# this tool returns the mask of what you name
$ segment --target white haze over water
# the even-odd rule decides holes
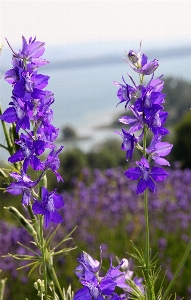
[[[89,150],[95,142],[100,141],[108,137],[119,138],[113,131],[113,129],[103,130],[95,130],[96,126],[107,124],[113,120],[116,115],[123,111],[123,105],[116,107],[118,100],[116,95],[117,91],[117,87],[111,81],[116,81],[122,83],[122,74],[130,84],[127,74],[129,72],[138,84],[138,76],[134,73],[123,59],[124,54],[122,44],[120,49],[116,47],[112,49],[104,44],[102,50],[89,52],[90,47],[93,49],[93,44],[86,44],[83,49],[82,45],[73,49],[69,47],[59,48],[46,48],[44,57],[50,61],[50,65],[39,68],[40,73],[50,76],[49,84],[46,89],[51,90],[55,96],[55,102],[52,106],[54,113],[54,117],[53,124],[57,127],[61,128],[66,125],[74,126],[79,136],[89,135],[93,138],[88,141],[79,142],[76,144],[84,150]],[[158,51],[159,59],[159,68],[155,73],[155,77],[164,74],[164,78],[170,76],[179,77],[191,82],[191,50],[188,56],[189,51],[184,51],[183,49],[189,50],[188,44],[185,47],[174,49],[178,52],[175,57],[173,51],[169,50],[165,57],[164,52]],[[12,88],[11,85],[5,82],[2,75],[0,82],[1,101],[4,111],[8,106],[10,100]],[[3,72],[11,68],[11,51],[7,49],[3,51],[0,70]],[[147,47],[148,51],[143,47],[143,52],[148,55],[150,59],[158,58],[153,50]],[[6,156],[4,150],[0,149],[0,159]],[[3,134],[0,130],[1,140],[3,144]],[[63,67],[58,66],[58,62],[63,63]],[[101,60],[102,56],[109,60],[105,60]],[[65,148],[70,147],[66,143]],[[84,60],[84,65],[80,63]],[[66,68],[66,62],[69,62]],[[134,49],[138,50],[139,46]],[[130,49],[126,48],[127,52]]]

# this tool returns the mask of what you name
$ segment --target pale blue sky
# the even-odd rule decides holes
[[[37,36],[38,40],[45,41],[47,45],[65,44],[89,42],[110,41],[137,41],[143,40],[144,44],[151,43],[157,47],[162,47],[168,45],[172,45],[177,46],[182,43],[187,43],[191,42],[191,1],[135,1],[137,0],[129,1],[114,1],[110,0],[106,1],[92,1],[74,0],[66,1],[26,0],[22,1],[12,0],[0,0],[1,13],[0,20],[1,29],[0,42],[5,44],[4,38],[6,37],[12,45],[21,45],[21,36],[24,35],[27,39],[31,36]]]

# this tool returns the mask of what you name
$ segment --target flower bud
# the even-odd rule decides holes
[[[124,271],[126,271],[128,269],[129,263],[127,259],[125,258],[123,258],[122,261],[121,269]]]
[[[11,207],[3,207],[7,210],[11,212],[14,216],[22,225],[29,233],[29,234],[35,238],[37,235],[37,233],[33,227],[25,217],[14,207],[10,206]]]
[[[38,293],[37,295],[40,297],[44,296],[45,287],[44,284],[44,280],[42,280],[38,279],[34,284],[35,289],[37,289]]]
[[[127,55],[130,61],[134,64],[136,64],[138,62],[139,58],[139,55],[134,51],[132,50],[131,49]]]

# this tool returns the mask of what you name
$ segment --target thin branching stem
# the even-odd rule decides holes
[[[45,252],[44,245],[43,228],[43,217],[41,214],[40,219],[40,232],[41,248],[42,257],[43,271],[44,282],[45,290],[45,300],[48,300],[47,295],[47,276],[46,261]]]
[[[169,284],[161,300],[166,300],[177,278],[185,263],[185,261],[186,261],[191,250],[191,238],[187,247],[180,263],[175,273],[173,278]]]
[[[155,296],[154,294],[153,287],[150,276],[150,247],[149,228],[149,223],[148,204],[148,192],[147,188],[144,192],[144,205],[145,223],[145,264],[146,275],[145,273],[147,283],[148,285],[148,299],[151,300],[155,300]],[[146,125],[144,125],[144,129],[143,146],[143,155],[146,159],[146,143],[147,129]]]
[[[55,286],[56,288],[57,286],[57,293],[58,293],[60,298],[58,299],[62,300],[66,300],[64,296],[59,282],[57,277],[56,273],[52,264],[48,263],[47,266],[50,278],[51,278]]]

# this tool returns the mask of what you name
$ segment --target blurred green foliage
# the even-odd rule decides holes
[[[191,106],[191,83],[187,81],[180,78],[168,77],[167,76],[166,80],[164,76],[164,84],[163,93],[165,93],[166,94],[164,107],[165,109],[169,114],[166,125],[169,126],[174,126],[174,125],[182,120],[186,112],[188,112]]]
[[[181,167],[184,168],[191,168],[191,111],[189,111],[180,122],[175,125],[174,130],[174,144],[171,156],[172,156],[173,161],[174,160],[180,161]]]

